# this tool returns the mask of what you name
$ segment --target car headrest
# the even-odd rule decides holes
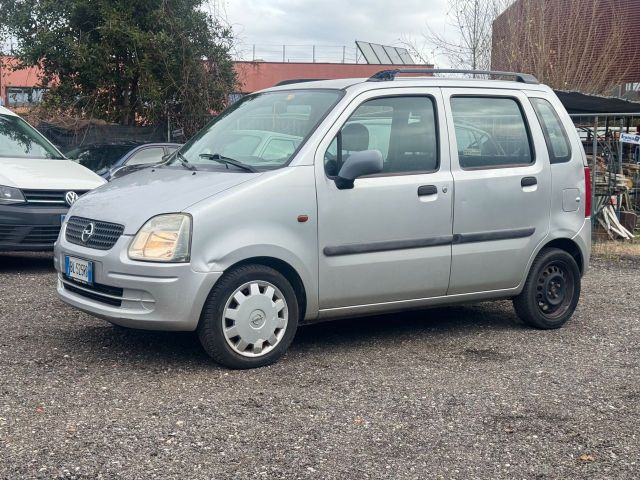
[[[362,123],[351,123],[342,128],[342,149],[348,151],[361,151],[368,150],[369,146],[369,131]]]

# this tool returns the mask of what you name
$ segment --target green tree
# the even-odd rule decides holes
[[[233,44],[232,31],[203,10],[204,0],[0,0],[0,29],[17,40],[16,55],[23,66],[39,65],[45,73],[41,83],[51,86],[45,102],[45,108],[62,110],[127,125],[163,122],[169,114],[173,124],[182,126],[189,134],[201,127],[209,112],[222,110],[237,81],[229,52]]]

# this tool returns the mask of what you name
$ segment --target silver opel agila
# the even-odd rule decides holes
[[[462,71],[464,78],[433,77],[434,70],[384,70],[371,78],[290,83],[246,96],[226,110],[187,143],[165,165],[141,170],[84,195],[69,211],[55,247],[59,296],[64,302],[119,326],[145,329],[197,331],[205,350],[218,362],[232,368],[260,367],[274,362],[288,349],[299,325],[336,318],[424,308],[429,306],[511,298],[519,318],[535,328],[550,329],[562,326],[575,311],[590,254],[590,176],[583,148],[567,113],[552,90],[526,74],[483,72],[485,78],[509,77],[513,80],[480,80]]]

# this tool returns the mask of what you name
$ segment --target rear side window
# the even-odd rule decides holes
[[[534,154],[527,125],[520,104],[514,98],[496,97],[465,97],[453,97],[451,101],[456,137],[459,161],[462,168],[469,169],[482,169],[519,166],[532,164],[534,160]]]
[[[328,176],[335,176],[349,156],[355,152],[367,150],[379,150],[384,158],[383,174],[405,174],[436,171],[439,167],[435,104],[431,97],[409,96],[397,96],[372,99],[361,104],[347,121],[325,153],[325,170]]]
[[[541,98],[532,98],[530,99],[541,125],[549,153],[550,163],[557,163],[568,162],[571,157],[571,151],[568,136],[555,109],[548,100]]]

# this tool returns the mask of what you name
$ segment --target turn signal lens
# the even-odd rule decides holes
[[[130,245],[128,253],[130,258],[134,260],[161,262],[188,262],[190,258],[191,228],[191,217],[186,214],[169,214],[155,217],[149,220],[139,231]]]

